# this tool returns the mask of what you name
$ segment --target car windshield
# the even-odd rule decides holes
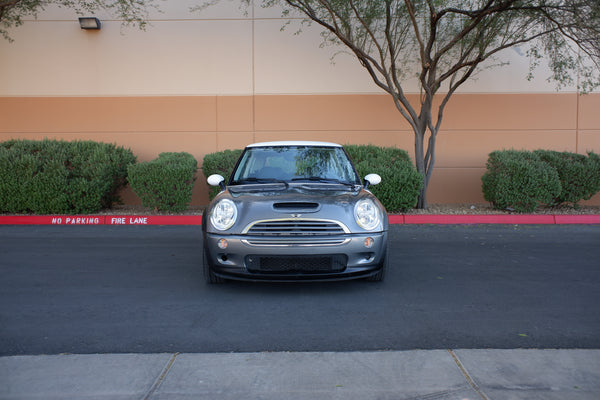
[[[242,184],[288,182],[303,182],[338,183],[355,185],[361,183],[345,151],[340,147],[298,146],[266,146],[264,147],[251,147],[246,149],[232,176],[230,184]]]

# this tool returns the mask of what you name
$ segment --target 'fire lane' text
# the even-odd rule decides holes
[[[111,217],[109,223],[109,224],[114,225],[147,225],[148,223],[148,217]]]

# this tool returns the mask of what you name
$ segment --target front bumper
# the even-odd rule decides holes
[[[214,274],[223,278],[256,281],[268,280],[285,281],[306,281],[341,280],[368,277],[375,274],[382,268],[387,249],[387,232],[350,234],[322,237],[263,237],[243,235],[224,235],[204,233],[204,249],[207,263]],[[225,240],[227,247],[222,248]]]

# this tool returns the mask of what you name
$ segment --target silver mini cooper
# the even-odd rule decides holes
[[[377,174],[366,175],[364,186],[343,147],[334,143],[296,141],[259,143],[246,147],[236,165],[227,184],[221,175],[211,175],[207,182],[213,186],[220,186],[222,190],[205,210],[202,221],[204,252],[204,273],[208,283],[219,283],[226,279],[292,281],[338,280],[360,278],[378,281],[383,280],[388,261],[388,219],[385,209],[367,187],[380,183],[381,179]]]

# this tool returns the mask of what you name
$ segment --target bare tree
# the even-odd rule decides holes
[[[342,44],[353,53],[378,87],[390,94],[396,108],[412,127],[415,137],[415,162],[417,170],[426,177],[417,207],[427,208],[426,192],[435,164],[436,139],[442,123],[445,108],[452,95],[481,68],[502,65],[501,51],[515,46],[526,47],[531,64],[530,78],[534,68],[542,61],[547,61],[558,87],[577,84],[578,90],[585,92],[593,90],[600,82],[600,4],[599,0],[254,0],[240,0],[250,6],[259,1],[263,7],[282,7],[284,16],[290,16],[292,11],[298,11],[310,22],[316,23],[324,28],[324,41]],[[407,80],[413,78],[416,72],[420,89],[419,100],[410,102],[405,90]],[[204,4],[216,3],[220,0],[214,0]]]

